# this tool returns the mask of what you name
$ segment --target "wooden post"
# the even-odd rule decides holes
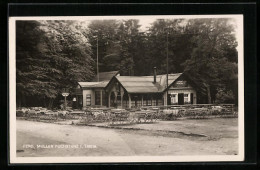
[[[164,106],[167,106],[167,94],[165,92],[164,97]]]
[[[110,107],[110,103],[111,91],[110,91],[108,95],[108,107]]]
[[[116,107],[118,107],[117,104],[118,103],[117,100],[117,92],[115,90],[114,93],[115,97]]]
[[[132,95],[128,94],[129,100],[129,108],[131,108],[131,96]]]
[[[143,96],[142,94],[141,104],[143,107]]]
[[[79,98],[77,94],[76,97],[76,109],[79,109]]]
[[[102,91],[104,90],[101,90],[100,93],[100,105],[102,106],[103,105],[102,102]]]
[[[123,108],[123,100],[124,90],[122,89],[120,90],[121,96],[121,108]]]

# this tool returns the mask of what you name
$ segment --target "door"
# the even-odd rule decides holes
[[[191,92],[190,97],[191,104],[193,104],[193,92],[192,94]]]
[[[178,105],[184,105],[184,94],[183,93],[179,93],[178,96]]]

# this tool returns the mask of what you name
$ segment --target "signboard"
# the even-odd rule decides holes
[[[62,93],[62,96],[67,97],[69,94],[70,93]]]
[[[187,87],[188,86],[187,81],[179,80],[174,84],[174,87]]]

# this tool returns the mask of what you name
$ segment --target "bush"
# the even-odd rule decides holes
[[[24,115],[23,111],[18,110],[17,112],[16,110],[16,116],[19,117],[23,117]]]
[[[218,91],[216,95],[216,103],[234,103],[235,99],[235,97],[232,91],[230,90],[228,91],[224,89],[218,89]]]

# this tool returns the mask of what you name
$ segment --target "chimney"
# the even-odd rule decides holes
[[[157,74],[156,71],[156,67],[154,67],[154,82],[152,83],[156,83],[156,78]]]

